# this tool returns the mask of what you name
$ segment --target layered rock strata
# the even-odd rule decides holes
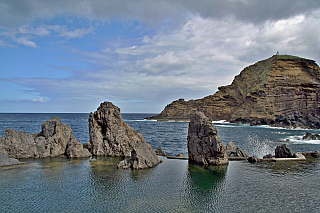
[[[226,154],[226,149],[218,136],[217,130],[215,126],[210,119],[205,116],[203,112],[196,111],[191,117],[188,129],[188,138],[187,136],[188,144],[187,143],[188,149],[189,161],[194,162],[199,164],[210,165],[220,165],[228,163],[228,158]]]
[[[288,55],[275,55],[270,58],[256,63],[245,68],[239,75],[235,77],[231,85],[219,87],[217,92],[213,95],[208,96],[201,99],[186,101],[182,99],[177,100],[166,106],[164,110],[158,115],[152,117],[149,119],[166,120],[189,120],[191,114],[195,111],[201,111],[212,120],[225,120],[235,122],[250,123],[254,125],[265,124],[277,124],[282,126],[295,127],[301,126],[311,128],[320,128],[320,119],[319,115],[320,109],[320,101],[319,97],[320,91],[320,70],[315,61]]]
[[[118,167],[140,169],[152,167],[161,162],[149,143],[147,143],[140,132],[137,132],[126,123],[124,122],[120,113],[120,109],[110,102],[103,102],[94,113],[90,113],[89,124],[90,141],[87,146],[90,148],[92,154],[98,156],[116,156],[129,158],[119,164]]]
[[[6,139],[0,138],[0,153],[8,156],[14,158],[35,158],[54,157],[65,154],[68,157],[90,157],[91,155],[87,149],[83,149],[81,142],[76,139],[70,126],[66,124],[61,123],[61,119],[57,117],[53,117],[53,118],[45,122],[41,125],[42,131],[38,133],[34,134],[29,134],[22,131],[17,132],[13,129],[6,129]]]

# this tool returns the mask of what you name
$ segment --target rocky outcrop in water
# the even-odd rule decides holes
[[[320,103],[320,67],[312,60],[286,55],[275,55],[270,58],[256,63],[242,70],[240,74],[235,77],[231,85],[219,87],[219,90],[213,95],[208,96],[201,99],[186,101],[182,99],[177,100],[166,106],[164,110],[158,115],[152,117],[149,119],[166,120],[189,120],[191,114],[195,111],[201,111],[212,120],[226,120],[232,122],[248,123],[253,125],[268,124],[289,127],[320,128],[320,119],[319,115]]]
[[[252,156],[248,157],[247,161],[248,159],[248,163],[249,162],[253,164],[258,162],[261,160],[256,156]]]
[[[295,153],[291,151],[289,147],[285,144],[284,144],[280,146],[278,146],[276,147],[275,152],[275,157],[278,158],[296,158],[296,157]]]
[[[98,156],[113,156],[126,157],[127,159],[119,164],[118,167],[140,169],[152,167],[161,162],[149,143],[147,143],[140,132],[137,132],[126,123],[124,122],[120,113],[120,109],[110,102],[103,102],[94,113],[90,113],[89,124],[90,141],[87,146],[90,147],[92,154]]]
[[[232,158],[236,158],[234,159],[239,158],[239,159],[241,158],[246,159],[250,156],[247,153],[240,148],[239,147],[235,147],[234,143],[233,142],[229,142],[226,147],[226,153],[229,159]]]
[[[42,131],[38,133],[34,134],[29,134],[22,131],[17,132],[12,129],[7,129],[5,139],[0,139],[0,153],[15,158],[35,158],[54,157],[65,154],[68,157],[90,157],[91,155],[87,149],[83,149],[81,142],[77,141],[70,126],[66,124],[61,123],[61,119],[57,117],[53,117],[53,118],[45,122],[41,125]]]
[[[167,154],[163,151],[161,147],[159,146],[156,151],[155,151],[158,156],[167,156]]]
[[[318,134],[314,134],[307,132],[306,133],[302,138],[304,140],[320,140],[320,135]]]
[[[200,164],[209,165],[220,165],[228,163],[228,159],[226,153],[226,149],[218,136],[216,126],[203,114],[205,113],[196,111],[192,116],[189,124],[188,135],[188,150],[189,160],[196,163]]]

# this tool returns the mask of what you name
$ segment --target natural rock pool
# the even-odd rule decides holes
[[[205,168],[189,164],[187,160],[167,159],[161,156],[162,163],[153,168],[144,170],[118,170],[115,165],[122,159],[109,157],[97,158],[97,162],[91,162],[87,159],[57,158],[29,159],[25,160],[28,164],[0,168],[0,212],[7,212],[180,212],[320,212],[320,159],[310,158],[304,162],[266,162],[255,164],[251,164],[245,161],[232,161],[226,166]],[[302,141],[305,130],[289,130],[216,123],[218,134],[224,144],[232,141],[251,155],[255,154],[260,157],[274,150],[276,146],[286,142],[293,152],[320,150],[319,141]],[[188,123],[182,122],[164,122],[144,121],[145,114],[124,114],[122,118],[134,128],[142,133],[145,138],[155,149],[159,146],[167,153],[175,156],[179,153],[187,154],[187,133]],[[41,122],[53,118],[52,114],[1,114],[0,119],[0,129],[2,136],[6,128],[13,128],[31,133],[39,131]],[[84,143],[88,141],[88,114],[53,114],[59,117],[72,128],[76,137]],[[317,129],[311,133],[320,133]]]

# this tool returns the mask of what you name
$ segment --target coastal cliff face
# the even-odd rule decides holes
[[[208,96],[201,99],[186,101],[182,99],[177,100],[166,106],[164,110],[158,115],[152,117],[149,119],[166,120],[189,120],[191,114],[195,111],[201,111],[208,117],[213,120],[225,120],[233,122],[238,122],[258,124],[272,124],[277,123],[285,125],[293,125],[304,119],[298,125],[310,126],[307,121],[312,120],[315,129],[320,123],[317,123],[319,113],[320,71],[319,66],[312,60],[297,57],[288,55],[275,55],[270,58],[259,62],[243,69],[239,75],[235,77],[231,85],[219,87],[219,90],[213,95]]]

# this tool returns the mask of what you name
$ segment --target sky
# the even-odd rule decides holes
[[[239,74],[245,67],[272,56],[278,51],[282,54],[294,55],[314,60],[318,63],[320,59],[320,0],[314,0],[150,0],[0,0],[0,113],[81,112],[94,112],[103,101],[109,101],[121,108],[121,112],[160,113],[166,105],[182,97],[186,100],[202,98],[215,93],[219,86],[231,84],[234,76]]]

